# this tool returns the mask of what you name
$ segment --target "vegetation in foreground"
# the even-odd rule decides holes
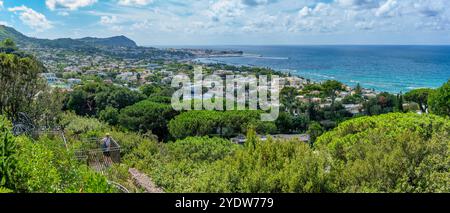
[[[193,137],[167,144],[154,145],[146,155],[137,155],[133,153],[127,157],[129,165],[134,165],[152,176],[157,183],[169,192],[448,192],[450,188],[449,152],[450,148],[450,120],[432,115],[425,115],[393,113],[379,116],[359,118],[344,122],[337,128],[319,137],[314,147],[298,141],[279,141],[271,139],[262,142],[251,130],[248,134],[249,141],[243,146],[233,145],[219,138]]]
[[[108,184],[105,177],[95,172],[85,165],[81,164],[75,157],[73,150],[64,149],[63,142],[56,137],[43,137],[36,141],[26,137],[16,137],[11,134],[11,123],[2,116],[0,118],[0,157],[1,161],[0,172],[0,188],[5,192],[27,192],[66,193],[105,193],[117,191],[116,189]]]
[[[128,168],[136,168],[148,174],[156,184],[168,192],[450,192],[450,123],[449,119],[450,81],[437,90],[416,90],[402,96],[383,93],[367,100],[358,93],[338,102],[334,96],[342,86],[339,82],[329,81],[319,85],[311,85],[301,91],[287,89],[282,92],[283,113],[276,122],[265,123],[257,122],[257,112],[173,112],[166,101],[171,90],[163,85],[143,87],[142,93],[99,82],[90,82],[63,96],[58,90],[51,90],[35,77],[44,69],[33,57],[20,52],[11,42],[3,42],[0,55],[0,79],[9,87],[0,91],[0,192],[117,192],[108,182],[117,182],[136,192],[141,190],[130,182]],[[83,139],[104,136],[108,131],[121,145],[122,164],[113,166],[104,174],[97,173],[76,159],[74,151],[87,145]],[[61,139],[50,134],[43,134],[38,137],[12,135],[10,120],[16,120],[20,111],[30,114],[37,125],[47,127],[62,126],[68,139],[67,148]],[[308,132],[312,139],[309,144],[294,140],[261,140],[257,134],[284,133],[301,133]],[[308,96],[312,91],[323,98],[331,98],[331,106],[320,107],[314,104],[303,104],[292,101],[300,92]],[[364,112],[356,116],[350,115],[342,108],[342,103],[355,103],[364,102]],[[247,134],[247,140],[244,146],[231,143],[228,138],[237,134]],[[424,114],[406,113],[415,109],[404,108],[403,100],[415,103]],[[31,81],[24,82],[29,77]]]

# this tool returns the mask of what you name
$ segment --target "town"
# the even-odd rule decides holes
[[[447,171],[440,170],[448,163],[448,135],[450,127],[448,120],[448,83],[437,89],[418,89],[396,94],[366,88],[360,84],[350,86],[333,79],[314,81],[292,73],[259,66],[241,66],[222,63],[201,63],[198,59],[204,57],[246,57],[241,50],[216,51],[206,50],[140,47],[126,37],[66,39],[46,40],[27,37],[11,28],[0,26],[0,78],[2,82],[0,86],[0,143],[6,150],[1,153],[8,171],[0,174],[6,177],[0,185],[0,192],[104,192],[323,192],[435,192],[448,191]],[[183,75],[188,79],[195,79],[199,67],[205,76],[214,75],[220,82],[230,76],[240,76],[254,81],[249,87],[255,86],[256,78],[265,76],[279,84],[279,93],[266,92],[269,100],[278,100],[276,120],[260,119],[269,109],[260,102],[257,108],[239,110],[240,106],[255,104],[250,98],[256,95],[234,90],[237,110],[209,109],[201,107],[197,110],[174,110],[172,99],[178,88],[173,83],[177,76]],[[220,103],[220,99],[208,95],[208,85],[201,84],[191,85],[186,95],[195,98],[208,98]],[[438,184],[427,184],[429,178],[434,178]]]

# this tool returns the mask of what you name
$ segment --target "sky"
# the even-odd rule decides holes
[[[0,0],[0,24],[11,26],[29,36],[41,38],[77,38],[90,36],[101,37],[124,35],[134,40],[140,45],[287,45],[355,44],[450,44],[450,0]]]

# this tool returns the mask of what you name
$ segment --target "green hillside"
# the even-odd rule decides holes
[[[13,39],[17,44],[23,45],[27,43],[31,43],[34,42],[35,39],[28,37],[19,32],[13,28],[2,25],[0,25],[0,40],[5,40],[3,39],[9,38]]]
[[[0,26],[0,40],[5,40],[3,39],[9,38],[13,39],[15,42],[21,46],[32,46],[54,48],[66,48],[71,49],[75,48],[80,49],[87,49],[95,47],[129,47],[133,48],[137,47],[136,43],[130,39],[124,36],[118,36],[107,38],[94,38],[90,37],[79,39],[64,38],[52,40],[48,39],[40,39],[28,37],[19,32],[13,28],[1,25]]]

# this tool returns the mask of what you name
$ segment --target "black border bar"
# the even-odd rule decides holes
[[[247,211],[251,210],[264,211],[295,210],[307,211],[328,210],[364,211],[365,210],[391,210],[395,209],[402,210],[450,210],[450,194],[208,194],[176,194],[167,193],[163,194],[0,194],[0,208],[10,208],[16,210],[60,210],[93,211],[108,211],[129,212],[133,211],[144,212],[156,212],[147,210],[173,210],[202,212],[216,211],[222,211],[226,212],[235,211]],[[253,198],[266,199],[273,199],[273,206],[268,205],[262,206],[261,202],[258,206],[236,207],[233,205],[224,205],[220,208],[223,199],[249,199]],[[184,199],[186,205],[187,201],[200,200],[209,201],[209,205],[206,211],[200,207],[191,207],[177,208],[176,204]]]

